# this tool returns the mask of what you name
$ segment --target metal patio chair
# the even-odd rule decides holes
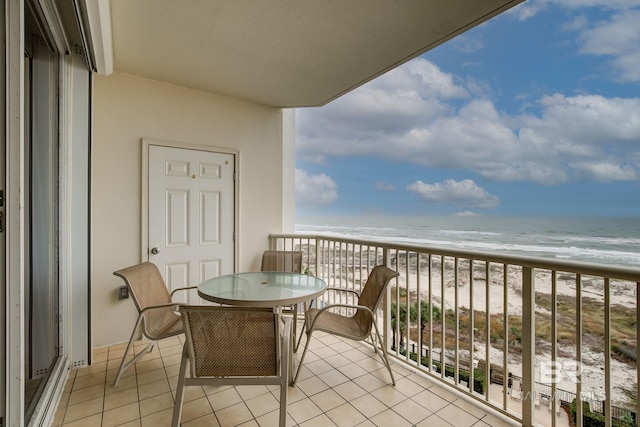
[[[395,380],[388,360],[387,353],[379,332],[375,318],[375,311],[382,298],[385,290],[391,279],[398,277],[399,273],[381,265],[375,267],[371,272],[360,295],[354,290],[330,287],[326,291],[355,294],[358,299],[356,304],[330,304],[320,308],[309,308],[305,313],[305,321],[307,341],[293,381],[294,385],[300,372],[313,332],[322,331],[357,341],[367,340],[372,334],[372,327],[375,332],[377,341],[381,348],[381,358],[391,377],[392,382],[395,386]],[[349,316],[336,312],[345,309],[350,309],[356,312]],[[374,341],[373,346],[377,353],[377,345]]]
[[[297,251],[267,250],[262,254],[261,271],[266,272],[281,272],[302,273],[302,263],[303,251]],[[283,308],[283,313],[287,313],[292,315],[294,320],[292,325],[293,335],[293,343],[295,350],[297,350],[299,341],[302,335],[302,330],[299,338],[297,335],[297,317],[300,307],[299,303],[289,307]]]
[[[172,422],[172,426],[177,427],[180,423],[185,387],[196,385],[280,385],[280,399],[279,426],[284,427],[286,423],[287,398],[290,360],[290,350],[291,318],[286,318],[283,331],[281,331],[278,311],[271,308],[261,308],[218,306],[194,306],[182,305],[179,309],[182,316],[185,332],[185,342],[181,361]],[[190,364],[190,377],[186,376],[187,364]]]
[[[116,387],[124,371],[143,355],[152,350],[158,340],[178,335],[184,332],[180,315],[176,311],[179,304],[172,301],[172,297],[176,292],[197,288],[193,287],[179,288],[170,293],[156,265],[148,261],[143,263],[116,271],[112,274],[123,279],[126,285],[138,311],[138,316],[115,379],[112,386]],[[126,362],[127,356],[130,351],[138,329],[142,325],[142,334],[151,341],[143,351],[134,356],[132,360]]]

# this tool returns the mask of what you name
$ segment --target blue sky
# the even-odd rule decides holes
[[[640,0],[530,0],[409,62],[321,108],[298,109],[296,113],[296,215],[391,214],[426,215],[597,216],[640,217]]]

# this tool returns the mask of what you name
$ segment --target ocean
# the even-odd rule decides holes
[[[296,219],[296,233],[317,233],[408,244],[414,244],[516,255],[561,259],[640,268],[640,218],[545,218],[468,216],[464,217],[443,217],[373,216],[346,216],[300,217]]]

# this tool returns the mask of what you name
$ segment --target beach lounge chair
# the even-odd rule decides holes
[[[268,250],[263,253],[261,265],[261,271],[266,272],[281,272],[302,273],[302,259],[303,253],[300,251],[286,251]],[[300,341],[297,337],[297,317],[299,310],[299,304],[294,304],[296,305],[283,309],[283,313],[288,313],[292,315],[294,320],[292,324],[294,347],[297,350],[298,345],[295,343]]]
[[[350,339],[360,341],[368,339],[372,333],[372,327],[375,332],[377,341],[372,344],[377,353],[377,346],[381,345],[381,358],[391,377],[392,382],[395,386],[395,381],[379,331],[376,323],[375,312],[387,286],[392,278],[399,276],[400,274],[382,265],[375,267],[371,272],[360,295],[354,290],[338,288],[327,288],[327,292],[346,293],[356,294],[357,298],[357,304],[330,304],[320,308],[310,308],[305,311],[305,323],[307,339],[293,382],[294,384],[300,372],[313,332],[322,331]],[[344,315],[338,312],[346,308],[356,312],[350,316]]]
[[[129,340],[113,385],[115,387],[126,369],[145,353],[152,351],[156,341],[183,333],[183,328],[180,316],[176,312],[178,304],[172,301],[172,297],[176,292],[197,288],[193,287],[179,288],[170,293],[156,265],[149,262],[139,264],[116,271],[112,274],[123,279],[138,311],[138,317]],[[140,325],[142,326],[142,334],[151,341],[144,350],[140,352],[128,362],[125,362]]]
[[[226,306],[190,306],[184,305],[180,307],[185,333],[185,342],[179,372],[172,422],[173,427],[179,427],[184,397],[184,387],[190,386],[215,385],[278,385],[280,390],[279,426],[284,427],[286,423],[290,352],[291,318],[285,319],[284,331],[280,331],[280,317],[277,311],[271,308],[234,307]],[[187,364],[190,364],[190,377],[186,376]]]

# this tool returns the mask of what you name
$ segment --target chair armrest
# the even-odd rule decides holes
[[[164,304],[151,306],[146,307],[140,311],[140,315],[149,310],[155,309],[164,308],[174,307],[174,311],[177,311],[179,306],[184,304],[180,303],[166,303],[168,304]]]
[[[174,294],[175,293],[179,291],[189,290],[193,289],[197,289],[197,286],[189,286],[191,287],[186,287],[178,288],[173,290],[170,295],[173,296]]]
[[[369,307],[360,305],[344,304],[330,304],[318,310],[312,322],[309,326],[309,330],[313,329],[313,327],[318,318],[322,316],[324,312],[333,308],[348,308],[360,310],[363,310],[369,313],[370,316],[374,317],[374,313]]]
[[[337,291],[341,292],[352,293],[358,296],[359,298],[360,294],[359,292],[355,290],[342,288],[334,287],[328,287],[327,286],[326,291]]]

